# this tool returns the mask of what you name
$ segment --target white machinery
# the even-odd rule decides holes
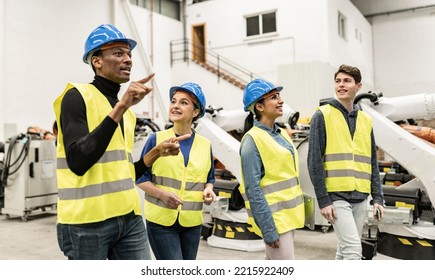
[[[370,115],[373,120],[373,127],[377,146],[408,171],[415,178],[397,187],[391,186],[384,186],[384,195],[386,203],[386,218],[379,223],[369,220],[369,226],[374,226],[377,231],[377,249],[380,253],[394,258],[407,259],[435,259],[435,213],[434,209],[435,195],[435,149],[433,144],[409,133],[394,122],[412,119],[421,119],[430,120],[435,118],[435,94],[420,94],[402,97],[390,98],[383,97],[382,94],[369,93],[362,96],[360,103],[361,109]],[[368,239],[373,238],[368,234]]]
[[[1,214],[5,214],[7,220],[12,216],[19,216],[23,221],[27,221],[29,215],[35,210],[40,210],[45,211],[47,207],[55,208],[57,204],[56,160],[56,153],[55,140],[39,140],[31,139],[31,136],[22,134],[11,138],[6,144],[4,162],[1,179],[2,188],[4,191],[4,206],[1,210]]]

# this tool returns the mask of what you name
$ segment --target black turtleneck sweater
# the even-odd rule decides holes
[[[113,135],[118,125],[114,120],[107,116],[93,131],[89,131],[87,122],[86,107],[83,97],[76,88],[72,88],[64,96],[61,106],[60,125],[62,129],[67,162],[70,169],[77,175],[82,176],[99,160],[106,150]],[[92,83],[107,99],[113,108],[119,100],[117,96],[120,89],[120,84],[115,83],[100,76],[95,76]],[[134,180],[142,175],[147,168],[141,159],[135,165],[136,178]],[[120,123],[123,132],[123,119]]]

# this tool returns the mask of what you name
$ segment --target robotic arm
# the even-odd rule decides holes
[[[429,120],[435,118],[435,94],[420,94],[402,97],[388,98],[372,93],[373,98],[363,99],[359,103],[362,109],[372,117],[376,144],[380,148],[416,178],[396,187],[384,187],[384,193],[387,203],[390,196],[390,204],[411,208],[413,212],[414,221],[407,225],[393,225],[391,221],[379,224],[379,229],[384,232],[388,232],[397,235],[423,238],[434,240],[435,236],[434,215],[433,204],[435,200],[435,150],[433,144],[416,136],[394,122],[414,118]],[[405,202],[407,194],[414,194],[409,197],[414,203]],[[394,217],[394,213],[389,213]]]

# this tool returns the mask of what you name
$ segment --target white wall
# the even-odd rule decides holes
[[[283,65],[278,68],[278,76],[279,80],[278,84],[284,87],[281,93],[285,103],[286,103],[294,110],[300,112],[300,122],[307,122],[318,107],[320,99],[332,97],[334,95],[333,82],[333,75],[337,69],[329,64],[319,61],[314,61],[312,62],[307,62]]]
[[[412,11],[388,15],[377,16],[372,19],[373,25],[374,56],[376,79],[375,83],[378,91],[383,92],[384,96],[388,97],[392,97],[422,93],[431,93],[435,92],[435,72],[434,68],[435,54],[433,50],[435,45],[435,38],[434,34],[435,26],[435,8],[418,11]]]
[[[0,19],[2,30],[0,37],[0,53],[2,60],[0,74],[0,136],[4,137],[4,127],[15,123],[18,133],[27,131],[27,127],[35,125],[51,130],[54,119],[54,114],[52,106],[54,100],[63,90],[68,81],[81,82],[88,82],[92,81],[94,74],[89,66],[82,62],[84,43],[90,32],[99,25],[105,22],[115,24],[126,36],[137,40],[141,40],[146,52],[150,51],[149,11],[130,5],[134,18],[133,23],[138,27],[140,38],[134,37],[135,33],[125,8],[125,3],[129,0],[78,0],[74,1],[66,0],[1,0]],[[154,13],[154,25],[155,31],[154,36],[159,38],[154,40],[155,66],[156,78],[163,90],[167,90],[170,80],[168,48],[170,38],[177,38],[181,37],[182,26],[180,22]],[[145,60],[140,51],[140,46],[133,50],[133,58],[134,64],[131,77],[133,81],[148,75]],[[150,96],[139,105],[132,109],[138,113],[149,110]]]
[[[370,24],[366,19],[352,3],[346,0],[330,0],[328,3],[328,25],[325,31],[330,35],[327,36],[328,46],[328,52],[327,54],[328,62],[337,69],[339,65],[346,64],[358,67],[362,74],[362,82],[363,86],[360,92],[366,92],[370,90],[374,90],[374,76],[373,53],[372,28]],[[338,35],[338,11],[346,17],[346,40]],[[333,81],[333,77],[331,77],[331,82]],[[331,88],[332,91],[332,83]]]
[[[4,54],[3,67],[8,70],[3,72],[4,86],[3,98],[4,102],[3,118],[5,123],[16,123],[18,132],[26,132],[28,126],[37,125],[50,129],[54,119],[52,104],[55,98],[63,90],[68,80],[87,81],[92,77],[91,70],[80,60],[83,53],[84,40],[89,32],[101,22],[110,21],[110,6],[105,4],[105,0],[87,1],[87,10],[82,9],[85,1],[76,1],[66,9],[66,4],[72,3],[66,0],[60,1],[44,0],[40,1],[24,0],[20,1],[4,0],[4,42],[2,52]],[[91,11],[98,10],[98,18]]]
[[[154,13],[151,15],[147,9],[131,5],[133,12],[135,25],[138,29],[138,35],[143,43],[146,53],[149,57],[138,55],[139,49],[133,58],[134,62],[132,80],[141,79],[147,75],[147,68],[141,66],[148,63],[144,60],[147,59],[151,66],[150,72],[155,73],[153,86],[155,90],[140,103],[134,107],[134,111],[138,113],[143,113],[152,117],[157,124],[162,128],[167,121],[167,114],[166,109],[169,103],[168,90],[173,84],[171,79],[172,73],[170,66],[170,41],[181,38],[183,33],[183,26],[181,22],[171,18]],[[151,25],[153,32],[150,32]]]
[[[282,1],[276,0],[265,0],[255,1],[255,6],[251,0],[221,0],[217,1],[208,1],[188,6],[188,14],[187,23],[188,37],[191,38],[191,25],[206,23],[206,47],[250,70],[256,74],[274,82],[278,81],[276,69],[277,65],[312,60],[326,60],[326,52],[325,45],[321,43],[326,41],[325,26],[327,0]],[[265,36],[260,39],[246,38],[246,21],[244,16],[261,13],[276,10],[277,32],[271,35]]]
[[[10,123],[17,124],[17,132],[25,132],[28,126],[35,125],[50,129],[54,119],[52,103],[64,88],[68,81],[89,82],[93,79],[92,69],[81,61],[84,42],[90,31],[103,22],[114,23],[128,36],[140,41],[133,53],[134,64],[131,79],[136,80],[142,78],[150,72],[155,72],[155,92],[133,108],[136,113],[144,113],[155,118],[160,125],[164,124],[168,101],[167,92],[172,85],[186,81],[196,81],[206,88],[209,101],[225,108],[241,105],[240,90],[216,84],[216,78],[205,74],[170,68],[169,41],[183,38],[183,24],[175,20],[155,13],[151,18],[149,11],[129,4],[129,0],[38,0],[3,0],[0,12],[4,31],[0,36],[0,49],[3,60],[0,81],[0,136],[4,134],[4,125]],[[302,0],[296,1],[262,0],[253,2],[249,0],[220,0],[199,3],[187,6],[187,36],[191,37],[192,25],[206,23],[206,47],[221,54],[274,83],[285,86],[292,102],[298,101],[294,109],[310,113],[309,109],[317,105],[319,96],[332,93],[332,86],[326,85],[320,73],[329,75],[330,69],[335,69],[342,63],[354,64],[362,69],[364,85],[374,84],[369,80],[373,75],[370,26],[348,0]],[[246,38],[245,15],[277,10],[277,32],[261,39]],[[351,34],[347,43],[337,36],[337,8],[348,17]],[[362,44],[353,39],[353,27],[362,32]],[[305,69],[306,77],[296,73],[294,69]],[[126,6],[131,8],[132,21],[129,12]],[[308,71],[314,65],[320,68]],[[319,79],[313,81],[313,75]],[[317,83],[314,88],[310,83]]]
[[[383,93],[387,97],[394,97],[435,91],[435,83],[433,65],[435,58],[433,48],[435,41],[433,34],[435,22],[435,0],[385,0],[381,1],[375,0],[351,0],[367,17],[372,24],[373,40],[375,80],[374,82],[376,90]]]
[[[0,32],[0,86],[0,143],[5,138],[3,126],[4,122],[4,90],[4,54],[3,50],[4,42],[4,32]],[[4,18],[4,1],[0,1],[0,19]],[[4,27],[4,21],[0,20],[0,30],[5,30]]]
[[[264,0],[256,1],[254,6],[250,0],[221,0],[217,1],[208,1],[188,6],[188,15],[187,22],[188,38],[192,37],[192,25],[205,24],[206,32],[206,48],[218,53],[260,76],[284,87],[282,94],[285,101],[295,110],[300,112],[302,117],[310,117],[318,105],[319,99],[333,96],[333,74],[339,66],[344,63],[359,67],[363,75],[363,91],[373,90],[373,69],[372,34],[370,24],[361,14],[352,3],[346,0],[306,0],[294,1]],[[277,23],[277,32],[260,38],[246,38],[246,21],[244,16],[262,13],[268,11],[276,11]],[[347,40],[342,39],[338,34],[338,10],[347,17]],[[358,29],[358,40],[355,37],[355,29]]]
[[[351,0],[360,10],[364,15],[367,15],[381,13],[406,9],[417,7],[431,6],[435,4],[435,0],[411,0],[413,1],[407,0]]]
[[[226,110],[235,110],[244,108],[242,100],[243,96],[243,90],[222,79],[218,80],[218,77],[214,74],[205,70],[200,66],[190,61],[189,65],[186,63],[174,63],[172,80],[173,84],[178,86],[187,82],[196,82],[201,86],[206,98],[207,107],[210,105],[215,108],[223,108]],[[164,95],[168,96],[166,92]]]
[[[278,66],[278,76],[279,84],[284,87],[282,94],[286,103],[288,103],[292,108],[300,113],[301,120],[306,119],[311,117],[322,98],[334,97],[334,84],[333,75],[341,64],[347,64],[356,66],[361,70],[363,78],[363,86],[360,93],[369,91],[374,89],[373,53],[372,48],[372,34],[371,25],[349,1],[343,0],[330,0],[324,3],[320,1],[319,5],[323,15],[316,16],[317,20],[312,22],[319,27],[315,37],[316,39],[308,43],[323,47],[316,49],[321,53],[316,55],[308,55],[295,63],[285,64]],[[338,10],[347,18],[347,33],[346,40],[339,36],[338,31]],[[359,30],[357,39],[355,35],[355,29]],[[307,28],[299,28],[304,32]],[[303,37],[302,31],[298,38]],[[323,19],[323,22],[319,22],[318,19]],[[301,13],[304,17],[307,13]],[[359,39],[361,33],[361,42]],[[301,57],[298,52],[297,56]]]

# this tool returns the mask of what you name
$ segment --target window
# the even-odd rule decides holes
[[[271,12],[273,13],[269,13],[259,14],[254,16],[250,16],[246,17],[246,32],[247,36],[253,36],[262,34],[275,32],[277,31],[276,24],[276,12]]]
[[[345,16],[339,12],[338,13],[338,33],[341,38],[346,39],[346,21],[347,21]]]
[[[360,31],[356,28],[355,31],[355,39],[361,43],[362,43],[362,32]]]
[[[246,19],[247,27],[247,36],[251,36],[260,34],[259,16],[254,16],[256,17],[251,17]]]
[[[160,4],[160,10],[159,12],[163,15],[179,20],[180,20],[180,3],[177,1],[161,1]]]
[[[177,0],[154,0],[153,6],[152,7],[154,12],[157,13],[173,18],[177,20],[180,20],[180,2]],[[131,3],[140,7],[142,7],[149,10],[151,9],[151,1],[153,0],[130,0]]]
[[[149,9],[150,6],[149,1],[150,0],[130,0],[130,2],[134,5],[148,9]]]

